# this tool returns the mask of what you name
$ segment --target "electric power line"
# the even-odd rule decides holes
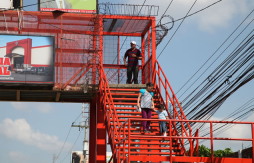
[[[70,128],[64,143],[61,149],[56,158],[60,158],[59,157],[66,143],[72,128],[71,126]],[[76,118],[72,124],[74,124],[78,118],[79,118],[82,113],[81,111],[81,114]]]
[[[163,52],[170,42],[175,35],[178,30],[182,24],[189,13],[195,4],[196,4],[197,0],[195,0],[195,1],[189,10],[186,15],[183,19],[179,26],[178,27],[175,31],[170,39],[164,47],[160,54],[158,55],[157,59],[160,57]]]
[[[208,6],[197,11],[184,17],[178,19],[171,22],[168,22],[161,25],[164,25],[176,22],[186,18],[187,17],[189,17],[198,13],[216,4],[219,2],[223,1],[221,0],[219,0],[215,2],[210,5],[208,5]]]
[[[80,132],[84,130],[83,129],[82,127],[81,130],[73,145],[67,154],[64,158],[60,163],[62,163],[71,152],[73,148],[76,143],[82,132]]]
[[[144,0],[144,1],[140,10],[138,13],[138,16],[142,10],[143,7],[147,0]],[[120,52],[122,48],[128,37],[127,35],[119,51]],[[117,58],[119,56],[116,56],[112,63],[113,64]],[[109,72],[109,70],[106,74],[106,78],[107,76]],[[123,76],[121,80],[119,81],[121,82],[124,76]],[[133,16],[132,16],[130,20],[132,20]],[[123,31],[128,27],[126,26],[124,30]],[[120,55],[119,53],[118,55]],[[133,28],[133,27],[132,26],[132,28]]]
[[[254,10],[252,10],[245,18],[237,27],[227,38],[219,47],[220,48],[217,48],[215,52],[207,59],[209,60],[206,60],[204,64],[191,76],[191,78],[189,78],[185,84],[176,92],[176,94],[180,92],[178,91],[181,91],[191,79],[203,68],[206,64],[218,51],[229,39],[237,30],[245,21],[252,13]]]

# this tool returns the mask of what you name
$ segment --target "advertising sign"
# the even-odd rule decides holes
[[[11,9],[13,5],[12,6],[12,1],[8,0],[1,0],[0,6],[0,10],[3,9]]]
[[[65,12],[86,13],[96,13],[97,9],[97,0],[54,0],[50,1],[46,0],[39,0],[39,7],[40,11],[52,11],[59,10]]]
[[[88,158],[84,159],[84,156],[82,151],[72,151],[71,156],[71,163],[88,163]]]
[[[54,37],[48,36],[36,36],[14,35],[5,35],[1,34],[0,37],[0,83],[23,83],[54,84]]]
[[[105,162],[109,163],[109,162],[112,156],[112,152],[107,152],[106,155],[106,159],[107,161]],[[113,159],[112,161],[110,163],[113,163]]]

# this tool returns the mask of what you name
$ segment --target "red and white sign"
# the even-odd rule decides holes
[[[10,58],[6,57],[1,57],[0,60],[0,76],[11,76],[11,72],[8,70],[9,68],[10,65],[11,67]]]

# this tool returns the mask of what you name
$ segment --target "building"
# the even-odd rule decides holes
[[[25,39],[9,42],[6,43],[6,46],[2,47],[0,47],[0,57],[9,57],[11,62],[11,70],[18,68],[35,67],[49,67],[54,64],[53,63],[53,58],[54,60],[53,53],[53,45],[48,45],[42,46],[32,47],[32,39],[30,38],[26,38],[28,39]]]

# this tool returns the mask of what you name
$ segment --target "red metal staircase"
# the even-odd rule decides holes
[[[141,122],[148,119],[142,119],[141,113],[136,111],[138,93],[141,88],[145,88],[145,85],[109,85],[104,71],[103,66],[99,66],[100,96],[101,103],[104,111],[104,119],[112,152],[113,154],[110,161],[115,163],[148,162],[160,162],[164,161],[171,162],[196,162],[229,163],[233,162],[250,163],[254,162],[254,159],[232,158],[224,158],[214,157],[213,152],[213,140],[251,141],[254,143],[254,122],[234,122],[235,124],[249,124],[252,128],[252,138],[222,138],[213,136],[213,124],[218,123],[233,123],[233,122],[221,121],[209,121],[187,120],[179,103],[165,75],[157,61],[154,62],[154,66],[150,63],[151,57],[142,68],[143,83],[153,82],[155,84],[154,95],[155,109],[157,109],[158,104],[163,104],[168,112],[169,120],[164,120],[168,122],[168,136],[165,137],[160,135],[159,130],[158,116],[153,111],[151,122],[150,133],[143,133]],[[210,124],[210,137],[199,137],[198,130],[192,131],[189,123],[206,123]],[[199,140],[205,139],[210,140],[211,146],[211,157],[200,157],[198,152]],[[172,109],[168,109],[170,105]]]
[[[158,116],[154,111],[152,115],[151,133],[143,133],[141,122],[142,121],[141,112],[137,112],[136,109],[138,93],[141,88],[145,88],[145,84],[141,85],[109,85],[104,71],[101,67],[100,72],[100,86],[101,102],[103,103],[105,120],[107,125],[106,126],[108,133],[109,140],[113,154],[112,158],[114,162],[147,161],[155,162],[162,161],[170,161],[170,156],[182,156],[192,154],[194,153],[194,147],[190,142],[190,149],[188,154],[186,151],[183,139],[176,138],[172,139],[170,136],[191,136],[191,132],[190,128],[187,130],[185,126],[189,127],[188,123],[181,123],[182,133],[179,132],[175,123],[169,124],[169,136],[164,137],[160,135],[159,130]],[[154,96],[155,108],[156,110],[159,103],[164,104],[167,111],[169,111],[168,108],[169,100],[173,105],[173,111],[171,116],[168,112],[170,119],[186,119],[178,102],[174,94],[172,99],[168,94],[173,92],[166,78],[159,65],[158,66],[158,71],[156,71],[157,81],[155,84]],[[164,98],[161,94],[162,84],[166,95]],[[161,78],[158,74],[162,73],[166,83],[162,82]],[[178,104],[178,111],[176,108]],[[189,131],[190,135],[187,135]],[[167,87],[170,87],[168,90]]]

